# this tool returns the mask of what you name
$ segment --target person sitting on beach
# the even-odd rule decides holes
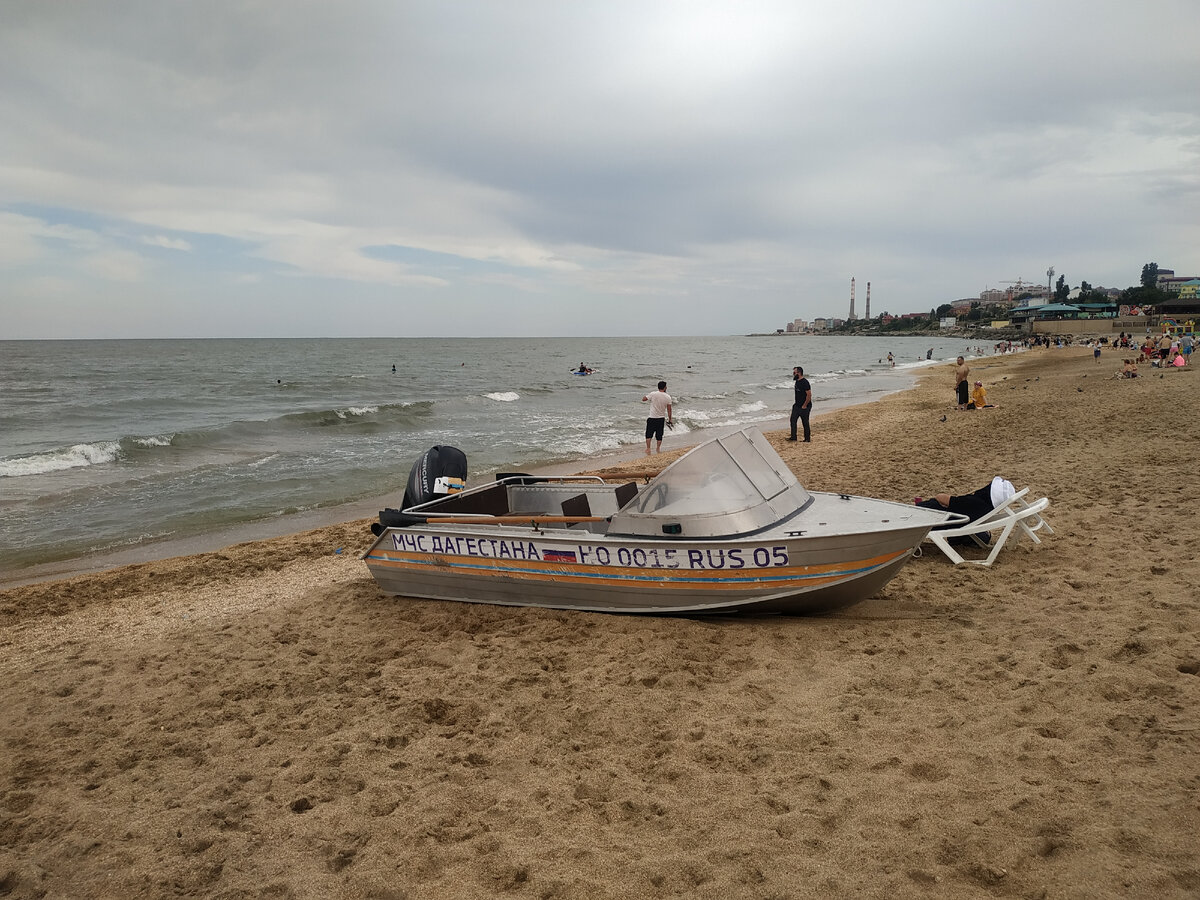
[[[991,408],[992,405],[987,403],[986,395],[986,391],[981,381],[975,381],[973,389],[970,396],[972,401],[967,405],[969,409],[974,409]]]
[[[918,497],[913,499],[917,506],[937,510],[946,510],[968,516],[970,521],[975,521],[1010,499],[1016,492],[1012,483],[1001,476],[995,476],[990,483],[968,494],[962,495],[938,494],[928,500]],[[958,524],[945,524],[934,528],[958,528]]]
[[[1186,365],[1187,361],[1181,352],[1177,349],[1175,349],[1173,357],[1170,362],[1173,367],[1183,367]]]
[[[1124,359],[1122,368],[1115,377],[1122,378],[1132,378],[1137,377],[1137,366],[1133,359]]]

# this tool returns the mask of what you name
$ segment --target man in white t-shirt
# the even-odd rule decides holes
[[[651,455],[651,438],[657,438],[657,451],[661,453],[661,448],[665,424],[673,425],[673,417],[672,398],[665,392],[666,381],[659,381],[657,390],[643,396],[642,401],[650,403],[650,414],[646,421],[645,437],[646,441],[646,454]]]

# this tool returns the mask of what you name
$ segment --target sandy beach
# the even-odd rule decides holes
[[[1196,509],[1199,375],[1141,367],[1141,378],[1115,381],[1120,353],[1069,347],[977,361],[970,377],[982,380],[996,409],[956,411],[950,366],[930,372],[914,390],[814,418],[811,446],[768,436],[807,487],[906,500],[939,492],[968,493],[999,474],[1052,500],[1044,543],[1011,542],[993,568],[954,566],[929,544],[879,596],[830,617],[642,618],[411,600],[381,595],[359,557],[372,539],[365,519],[268,541],[0,591],[0,897],[695,898],[910,897],[1200,897],[1200,661]]]

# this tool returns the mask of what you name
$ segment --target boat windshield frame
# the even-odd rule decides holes
[[[613,517],[608,533],[652,536],[733,536],[763,530],[798,512],[812,499],[758,429],[748,428],[704,442],[666,468]]]

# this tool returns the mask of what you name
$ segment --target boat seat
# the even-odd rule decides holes
[[[590,517],[592,514],[589,500],[587,494],[581,494],[564,500],[561,505],[563,515],[567,517]]]
[[[459,493],[450,495],[438,502],[436,510],[441,513],[482,514],[496,516],[504,516],[510,513],[507,490],[504,484],[496,483],[484,490],[474,494]]]
[[[616,487],[614,494],[618,509],[622,508],[637,495],[638,489],[636,482],[629,482]]]

